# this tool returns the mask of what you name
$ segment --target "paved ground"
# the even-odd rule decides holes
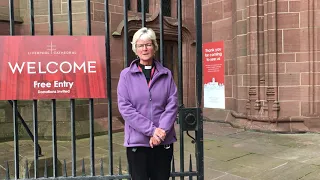
[[[249,131],[245,131],[241,129],[235,129],[227,124],[205,122],[204,126],[205,180],[242,180],[246,179],[259,180],[294,180],[299,179],[303,180],[320,179],[320,134],[274,134]],[[96,174],[100,174],[102,160],[104,174],[108,173],[108,136],[95,137],[95,156]],[[89,139],[81,139],[76,142],[77,175],[82,175],[82,160],[84,160],[86,174],[90,175],[90,156]],[[122,146],[123,137],[123,133],[116,133],[113,135],[114,141],[113,145],[114,151],[114,173],[118,173],[120,159],[121,167],[123,174],[127,171],[126,163],[125,150]],[[25,160],[28,159],[29,164],[29,168],[32,168],[33,150],[32,142],[28,141],[20,141],[20,152],[21,170],[20,175],[23,177],[25,173]],[[58,157],[61,163],[66,159],[66,165],[68,170],[67,174],[71,176],[71,142],[64,142],[58,141]],[[13,163],[13,142],[0,143],[0,162],[9,161],[10,174],[14,174]],[[185,142],[185,169],[189,169],[189,158],[191,153],[193,167],[195,169],[194,146],[188,136],[184,136]],[[40,143],[44,156],[41,157],[40,166],[43,167],[43,160],[52,156],[52,146],[50,141],[41,141]],[[175,146],[175,164],[176,170],[179,170],[179,142]],[[6,167],[4,163],[0,163],[0,180],[3,179]],[[62,174],[63,164],[60,165],[59,174]],[[49,167],[51,164],[50,159],[47,159]]]
[[[319,154],[320,134],[272,134],[246,131],[239,129],[235,129],[226,124],[206,123],[205,126],[205,169],[206,179],[229,180],[240,180],[244,179],[263,180],[289,180],[304,179],[302,180],[320,179],[320,171],[319,167],[320,161]]]

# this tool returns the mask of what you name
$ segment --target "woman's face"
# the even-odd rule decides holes
[[[152,61],[154,54],[154,47],[151,40],[147,40],[139,39],[136,43],[136,52],[141,61],[144,62]]]

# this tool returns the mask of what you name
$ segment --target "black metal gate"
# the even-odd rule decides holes
[[[33,99],[33,134],[28,128],[18,110],[18,104],[17,100],[8,101],[12,105],[13,111],[14,139],[14,167],[10,169],[7,161],[5,164],[5,174],[0,174],[0,179],[18,179],[22,177],[21,165],[26,164],[23,176],[24,179],[121,179],[130,179],[130,175],[122,172],[121,160],[119,161],[118,174],[114,173],[113,143],[112,124],[112,109],[111,88],[110,40],[109,11],[109,0],[104,0],[105,22],[105,42],[107,73],[108,115],[108,152],[109,160],[108,165],[109,173],[104,172],[103,162],[101,162],[100,169],[100,173],[96,172],[95,152],[94,119],[94,99],[89,99],[90,143],[90,164],[85,164],[84,159],[81,164],[82,170],[82,176],[77,176],[76,167],[76,129],[75,122],[76,108],[75,109],[76,102],[75,98],[70,100],[71,118],[71,137],[72,173],[68,175],[65,160],[62,166],[62,176],[58,175],[57,136],[57,118],[56,99],[51,100],[52,134],[52,164],[49,168],[48,161],[44,162],[43,173],[40,173],[39,158],[44,152],[38,144],[38,101]],[[188,177],[191,179],[196,176],[200,180],[204,180],[204,168],[203,133],[202,100],[202,6],[201,0],[194,0],[195,5],[196,35],[196,107],[185,107],[183,101],[183,78],[190,78],[182,76],[183,67],[182,60],[182,0],[177,0],[178,44],[178,80],[179,102],[180,107],[178,121],[180,132],[179,146],[180,156],[180,171],[175,171],[175,163],[173,158],[172,165],[172,171],[171,175],[172,179]],[[21,121],[33,141],[34,151],[33,165],[29,166],[28,161],[22,161],[19,156],[19,137],[18,122]],[[185,168],[185,164],[184,135],[185,133],[192,138],[195,149],[196,168],[193,171],[191,157],[190,160],[189,168]],[[125,64],[128,63],[128,16],[128,3],[131,1],[123,0],[124,8],[124,44]],[[163,8],[163,0],[160,0],[160,21],[159,25],[160,39],[160,60],[163,64],[164,53]],[[15,36],[14,0],[9,0],[10,35]],[[53,0],[48,0],[49,31],[50,35],[54,35],[53,10]],[[24,0],[29,1],[30,5],[28,10],[30,13],[30,31],[32,36],[35,36],[34,10],[34,0]],[[87,34],[89,37],[92,33],[91,24],[91,0],[86,0],[87,20]],[[68,6],[68,34],[73,36],[72,15],[72,0],[67,0]],[[141,12],[142,26],[146,26],[145,0],[141,0]],[[90,166],[90,171],[86,175],[85,166]],[[189,133],[190,131],[194,132],[194,139]],[[32,168],[33,172],[31,176],[28,168]],[[52,172],[52,177],[48,176],[48,171]],[[12,170],[14,172],[14,176],[9,175]]]

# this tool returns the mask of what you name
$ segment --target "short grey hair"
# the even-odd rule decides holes
[[[137,31],[136,32],[133,37],[131,44],[132,44],[132,49],[135,54],[136,54],[136,42],[140,39],[147,40],[151,40],[154,47],[154,51],[157,52],[158,50],[158,46],[155,33],[151,28],[142,27],[144,28],[142,28]]]

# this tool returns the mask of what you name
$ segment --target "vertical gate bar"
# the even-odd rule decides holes
[[[28,160],[26,160],[25,171],[25,178],[29,179],[30,177],[29,171],[29,167],[28,164],[29,166]]]
[[[9,11],[10,25],[10,34],[11,36],[15,35],[15,31],[14,20],[14,0],[9,0],[9,9],[10,13]]]
[[[72,153],[72,176],[75,177],[76,175],[76,141],[75,132],[76,134],[75,129],[75,100],[73,99],[70,100],[71,116],[71,137],[72,143],[71,141]]]
[[[100,176],[104,176],[104,169],[103,162],[103,158],[101,158],[100,163]]]
[[[189,159],[190,157],[189,162],[189,172],[192,172],[192,158],[190,153],[190,155]],[[193,176],[189,176],[189,180],[193,180]]]
[[[19,141],[18,132],[18,126],[17,107],[17,102],[15,99],[13,102],[13,118],[14,124],[13,122],[14,128],[14,153],[15,171],[15,179],[19,179],[19,144],[18,139]],[[9,0],[9,7],[10,29],[10,34],[12,37],[15,33],[14,20],[14,0]]]
[[[29,179],[29,172],[28,163],[28,159],[26,159],[25,164],[25,178]]]
[[[90,5],[91,1],[92,0],[87,0],[86,3],[87,1],[86,5],[87,9],[87,35],[89,35],[90,37],[91,33],[91,3]]]
[[[51,109],[52,113],[52,143],[53,159],[53,177],[57,177],[58,176],[57,161],[57,141],[56,130],[57,132],[56,127],[56,101],[54,98],[52,101],[52,111]]]
[[[90,158],[91,172],[91,176],[95,176],[95,160],[94,143],[94,101],[91,97],[89,100],[89,107],[90,129]]]
[[[45,162],[44,165],[45,163],[44,168],[44,177],[47,178],[48,176],[47,164],[47,160],[45,158]]]
[[[173,172],[174,174],[175,170],[175,163],[174,156],[173,154],[172,161],[172,168],[171,172]],[[172,177],[172,180],[175,180],[175,177]]]
[[[178,0],[177,3],[178,3],[177,8],[178,6],[178,95],[179,107],[182,108],[184,107],[183,102],[183,78],[182,51],[182,0]],[[184,172],[184,136],[182,128],[182,119],[180,115],[179,114],[180,132],[180,172]],[[184,179],[182,175],[180,178],[182,180]]]
[[[31,35],[35,35],[35,31],[34,20],[34,0],[31,0],[29,1],[30,5],[30,22],[31,26],[30,24],[30,29]]]
[[[17,105],[17,100],[14,100],[13,103],[13,112],[14,128],[14,154],[15,170],[15,179],[19,179],[19,145],[18,128],[18,123],[17,110],[18,112]]]
[[[39,154],[38,149],[38,119],[37,104],[37,100],[33,100],[33,121],[34,139],[34,177],[37,178],[38,176],[38,171],[37,173],[38,165],[38,158]],[[32,36],[35,35],[34,22],[34,4],[33,0],[31,0],[29,1],[30,5],[30,31]]]
[[[183,71],[182,62],[183,64],[182,55],[182,0],[178,0],[177,3],[178,1],[178,53],[179,73],[178,86],[179,95],[178,93],[179,104],[180,106],[183,105]]]
[[[86,176],[85,170],[85,166],[84,157],[82,160],[82,176]]]
[[[146,18],[145,7],[145,0],[141,0],[141,19],[142,23],[141,21],[142,27],[145,27]]]
[[[58,176],[57,167],[57,138],[56,131],[57,133],[56,126],[56,100],[54,99],[53,98],[51,103],[52,105],[52,141],[53,159],[53,176],[56,177]],[[53,9],[52,0],[48,0],[48,11],[49,17],[48,15],[49,25],[49,34],[52,35],[54,34],[53,25]]]
[[[123,66],[127,67],[129,65],[128,62],[129,53],[128,50],[128,9],[127,4],[128,6],[127,2],[128,4],[127,0],[123,0],[124,2],[124,30],[123,28],[124,34],[124,56],[125,56],[124,60],[124,64],[126,64]]]
[[[106,34],[105,35],[106,56],[106,60],[107,80],[107,87],[108,107],[108,127],[109,147],[109,174],[112,175],[113,175],[113,148],[112,127],[112,105],[111,78],[111,66],[110,47],[110,35],[109,18],[110,20],[109,13],[109,5],[108,7],[109,1],[107,0],[105,0],[105,30]]]
[[[123,174],[122,171],[121,156],[119,156],[119,157],[119,168],[118,172],[120,172],[117,174],[122,175]],[[122,180],[121,178],[120,180]]]
[[[34,138],[34,178],[36,179],[38,176],[38,171],[37,173],[38,165],[38,119],[37,104],[38,106],[37,100],[33,100],[33,122]]]
[[[95,164],[94,141],[94,101],[91,97],[89,100],[89,109],[90,133],[90,154],[91,176],[95,176]],[[92,35],[91,18],[91,0],[87,0],[86,2],[87,12],[87,35],[90,36]]]
[[[163,20],[163,0],[160,0],[160,15],[159,19],[160,23],[160,60],[161,64],[164,64],[164,42],[163,42],[164,40],[163,35],[164,37]]]
[[[49,21],[49,31],[50,35],[53,35],[54,34],[53,27],[53,9],[52,0],[48,0],[48,4],[49,16],[48,15]]]
[[[195,5],[196,32],[196,75],[197,85],[196,83],[197,89],[197,107],[201,107],[202,102],[202,8],[201,10],[202,5],[201,1],[199,1],[195,0]]]
[[[68,0],[68,28],[69,26],[68,31],[69,35],[73,35],[73,27],[72,23],[73,25],[72,20],[72,0]]]
[[[8,161],[6,161],[6,178],[4,179],[9,180],[10,178],[10,173],[9,170],[10,172],[9,168]]]
[[[67,173],[66,160],[64,159],[63,169],[63,173],[64,177],[67,177],[68,176]]]
[[[71,119],[71,136],[72,158],[72,176],[76,176],[76,148],[75,131],[75,101],[74,99],[70,99],[70,103]],[[72,0],[68,0],[68,33],[71,37],[73,35],[72,22]],[[66,171],[67,171],[65,168],[65,176],[67,174]]]
[[[196,132],[196,150],[197,162],[198,180],[203,180],[204,178],[204,162],[203,157],[204,159],[203,138],[203,118],[202,109],[199,108],[203,106],[201,104],[202,96],[202,44],[202,2],[197,0],[195,0],[195,5],[196,33],[196,77],[197,99],[197,108],[198,106],[200,112],[198,112],[198,129]]]

